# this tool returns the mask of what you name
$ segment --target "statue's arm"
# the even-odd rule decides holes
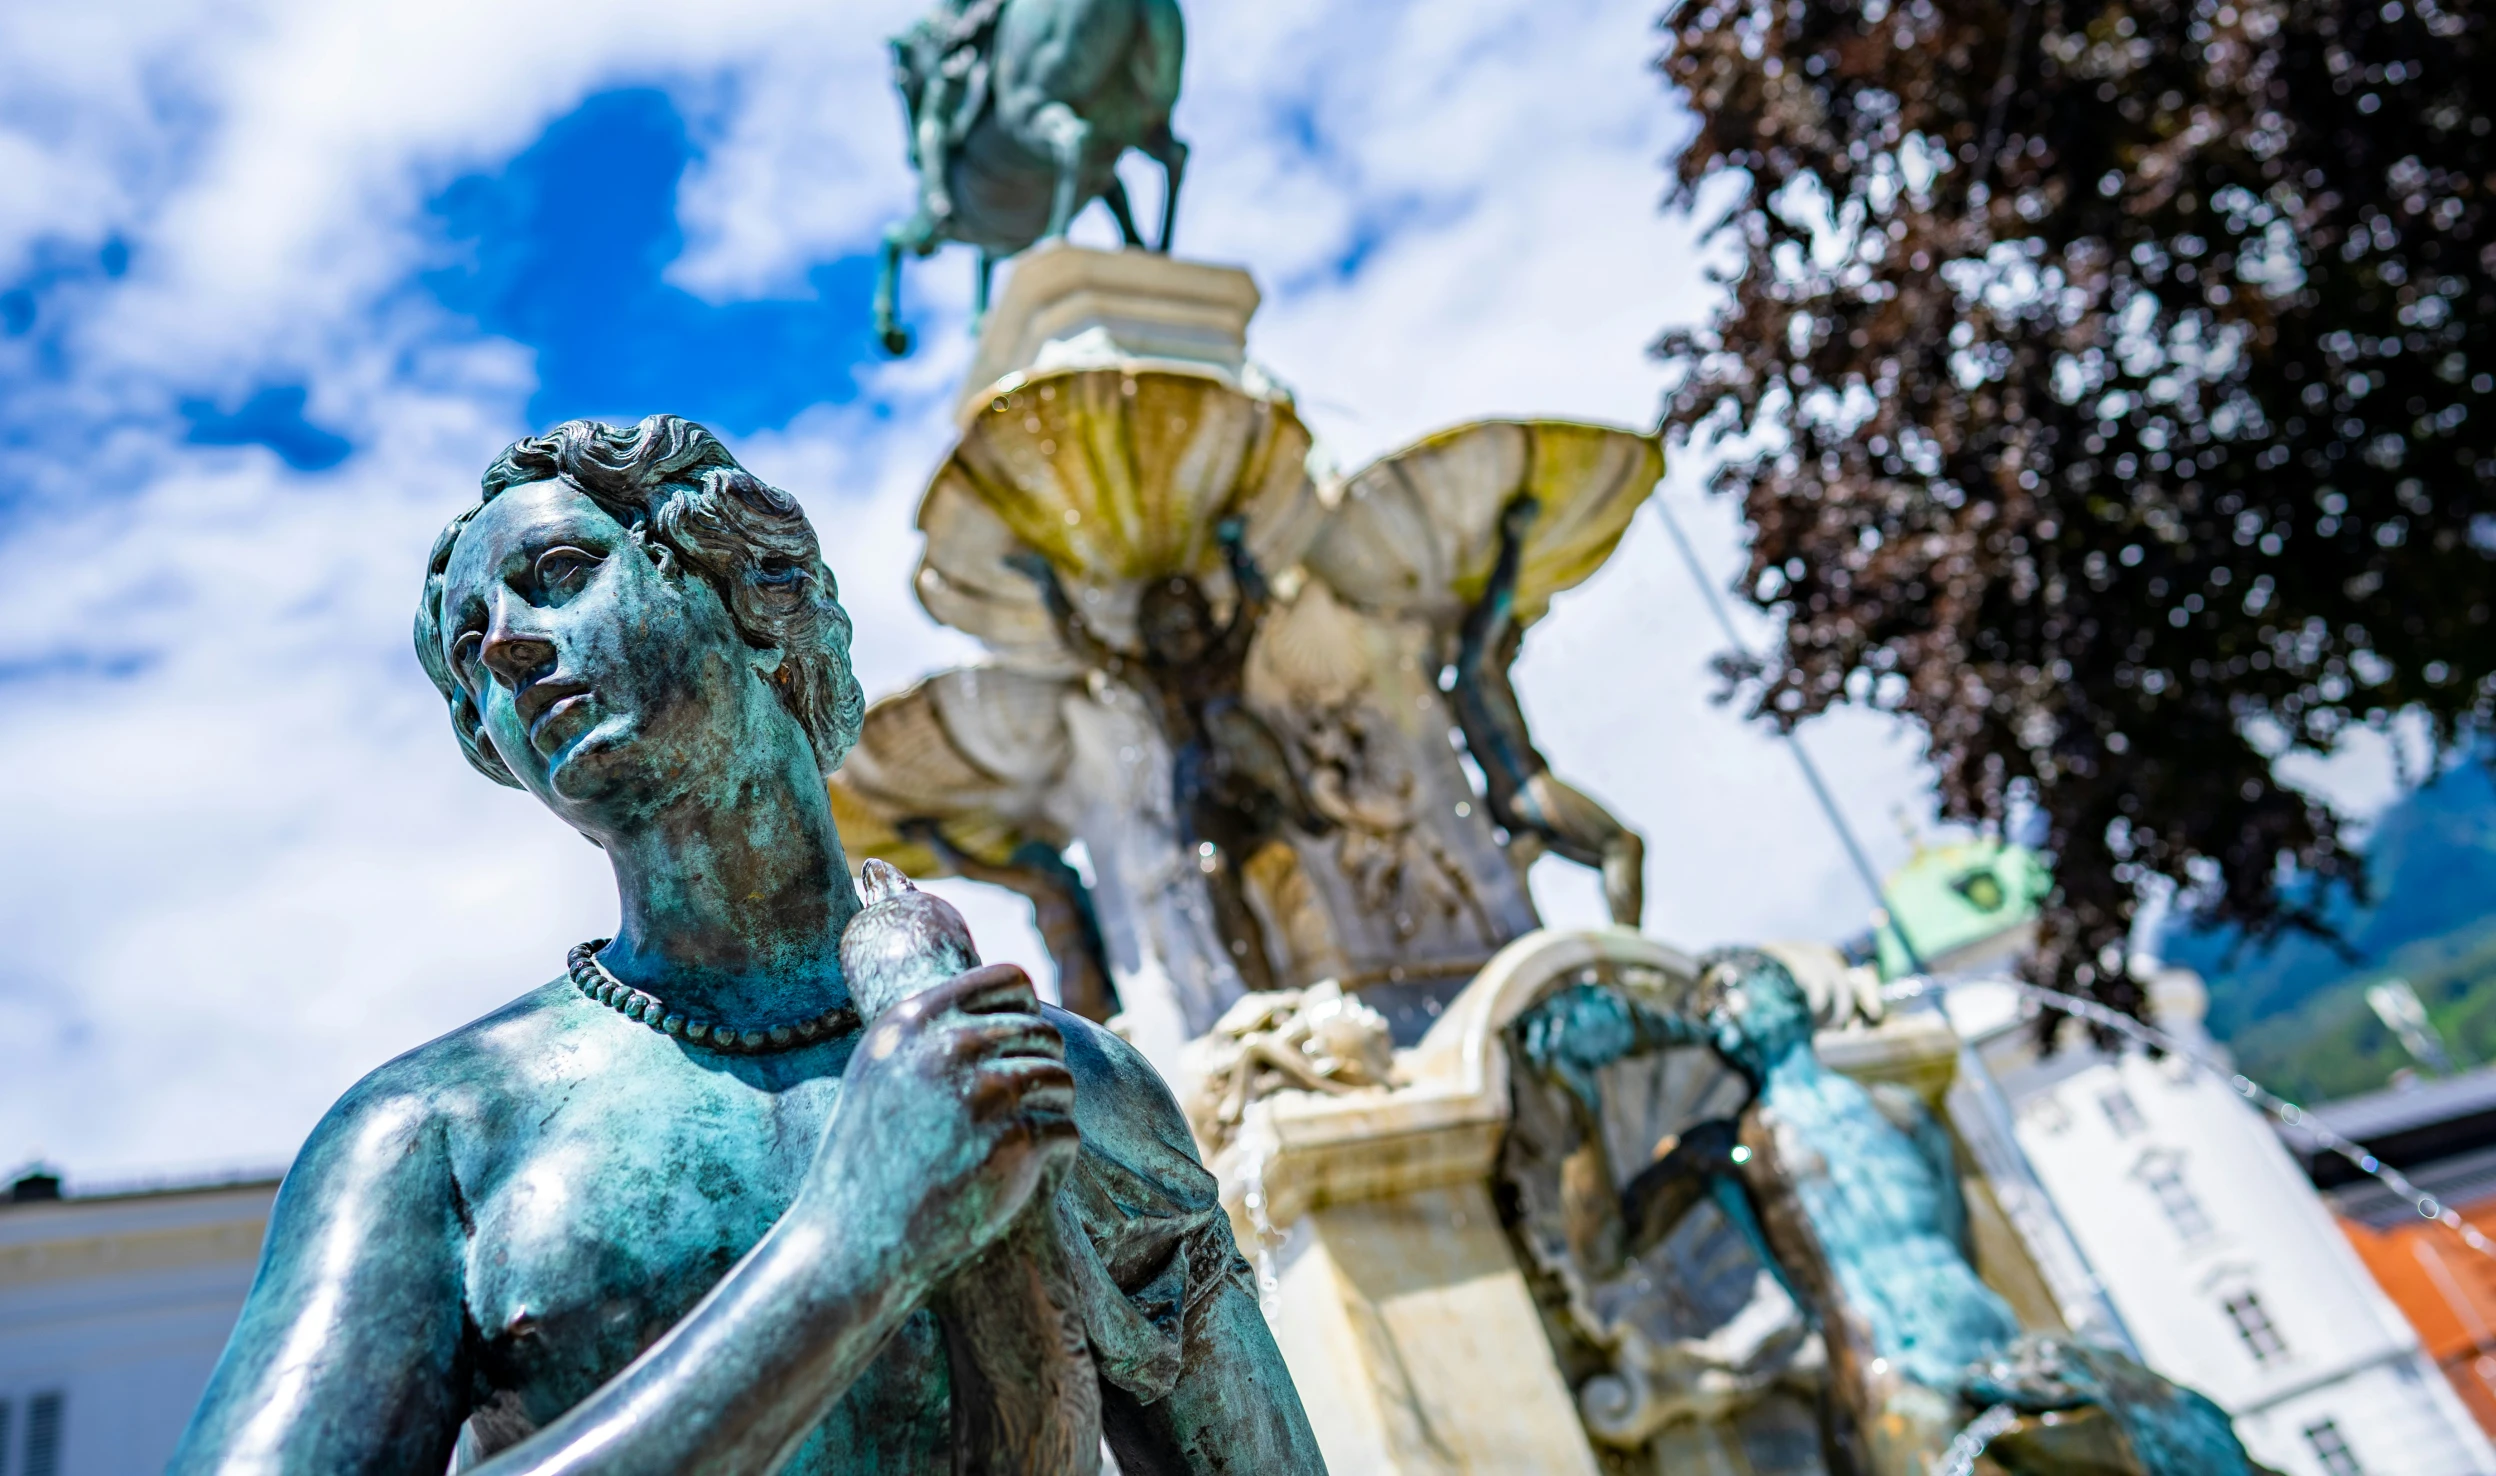
[[[780,1220],[689,1313],[611,1380],[534,1436],[477,1468],[478,1476],[537,1476],[594,1471],[604,1476],[771,1476],[781,1470],[906,1318],[974,1250],[990,1241],[1028,1200],[1049,1166],[1075,1149],[1072,1090],[1059,1038],[1040,1015],[1022,970],[1003,965],[972,969],[889,1008],[871,1026],[850,1066],[809,1176]]]
[[[1485,588],[1460,624],[1453,701],[1468,750],[1492,779],[1489,790],[1496,810],[1508,807],[1506,798],[1547,767],[1534,748],[1508,673],[1521,636],[1515,617],[1515,599],[1525,536],[1539,512],[1539,503],[1520,495],[1502,511],[1500,547]],[[1499,814],[1500,823],[1516,830],[1522,822],[1509,815]]]
[[[1244,660],[1248,646],[1272,605],[1272,590],[1252,552],[1246,546],[1246,519],[1235,514],[1222,520],[1215,533],[1237,592],[1237,600],[1224,638],[1231,655]]]
[[[469,1410],[459,1196],[450,1167],[445,1122],[420,1094],[377,1089],[369,1080],[330,1113],[291,1172],[274,1216],[260,1277],[171,1469],[178,1476],[300,1473],[304,1476],[440,1476]],[[859,1176],[841,1189],[812,1187],[696,1308],[623,1371],[546,1429],[476,1470],[498,1476],[594,1470],[604,1473],[774,1473],[926,1293],[927,1276],[903,1236],[842,1236],[835,1226],[878,1223],[877,1206],[842,1201],[894,1195],[900,1186]]]
[[[1635,1176],[1622,1193],[1622,1210],[1630,1254],[1642,1254],[1669,1235],[1701,1198],[1711,1201],[1806,1317],[1813,1314],[1771,1244],[1740,1167],[1747,1159],[1738,1118],[1703,1121],[1685,1131],[1673,1149]]]
[[[1513,1028],[1519,1050],[1537,1071],[1571,1091],[1590,1115],[1602,1111],[1599,1071],[1617,1061],[1675,1046],[1707,1043],[1704,1031],[1694,1021],[1649,1008],[1618,989],[1581,983],[1559,991],[1521,1015]]]
[[[1004,563],[1033,582],[1061,640],[1080,661],[1122,680],[1127,674],[1127,658],[1101,641],[1090,629],[1068,597],[1053,563],[1044,554],[1028,549],[1006,556]]]
[[[397,1089],[379,1072],[348,1094],[319,1124],[284,1183],[274,1209],[259,1272],[223,1356],[169,1468],[177,1476],[211,1473],[405,1473],[440,1476],[467,1411],[459,1208],[442,1119],[421,1093]]]

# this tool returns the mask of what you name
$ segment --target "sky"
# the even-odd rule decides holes
[[[920,349],[891,362],[867,333],[873,246],[912,192],[883,42],[916,8],[884,0],[454,1],[391,7],[280,0],[118,6],[15,0],[0,28],[0,1170],[41,1156],[83,1185],[281,1166],[329,1102],[372,1067],[556,975],[571,943],[613,931],[615,899],[601,853],[464,764],[407,634],[430,541],[504,443],[573,416],[690,415],[808,507],[857,624],[859,673],[872,696],[976,653],[912,601],[915,501],[949,445],[948,404],[969,355],[967,253],[915,264],[903,287]],[[1346,467],[1442,426],[1486,415],[1553,414],[1651,426],[1665,373],[1645,345],[1711,308],[1702,219],[1664,210],[1665,167],[1689,126],[1651,69],[1653,0],[1193,1],[1178,132],[1194,149],[1179,222],[1180,254],[1249,268],[1265,292],[1250,351],[1296,389],[1304,417]],[[1716,697],[1721,636],[1652,508],[1610,563],[1528,636],[1517,682],[1547,757],[1648,836],[1647,930],[1682,947],[1860,932],[1869,902],[1779,744]],[[1900,862],[1932,807],[1915,737],[1875,713],[1839,712],[1806,733],[1876,862]],[[1722,583],[1741,566],[1736,515],[1677,460],[1661,493]],[[959,890],[989,956],[1042,960],[1018,903]],[[1551,923],[1601,920],[1593,875],[1546,859],[1533,886]],[[1158,213],[1156,172],[1129,161],[1141,215]],[[1075,237],[1112,243],[1097,209]]]

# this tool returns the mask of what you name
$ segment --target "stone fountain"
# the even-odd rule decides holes
[[[1642,431],[1556,420],[1466,422],[1343,474],[1319,450],[1283,381],[1246,353],[1258,289],[1240,269],[1052,244],[1022,259],[985,327],[957,408],[960,435],[921,499],[918,597],[933,616],[978,638],[988,655],[879,700],[832,793],[853,856],[1002,883],[1032,898],[1070,1006],[1108,1019],[1174,1083],[1256,1268],[1263,1303],[1335,1471],[1825,1473],[1832,1443],[1885,1472],[1925,1471],[1975,1396],[1908,1388],[1885,1404],[1877,1332],[1834,1281],[1804,1286],[1742,1206],[1781,1202],[1737,1145],[1718,1178],[1751,1171],[1756,1191],[1706,1193],[1650,1245],[1632,1247],[1622,1196],[1767,1096],[1695,1022],[1589,1067],[1582,1106],[1538,1056],[1556,1000],[1603,996],[1654,1020],[1700,1021],[1707,966],[1631,928],[1542,928],[1524,877],[1545,849],[1599,865],[1639,840],[1543,768],[1505,681],[1517,634],[1608,559],[1664,469],[1660,445]],[[1919,1143],[1941,1200],[1965,1207],[1940,1234],[1967,1268],[1966,1293],[2005,1320],[1991,1353],[2066,1367],[2065,1345],[2123,1352],[2123,1333],[2014,1144],[1998,1095],[1937,1012],[1884,1013],[1874,977],[1821,947],[1761,953],[1809,1002],[1814,1060],[1857,1087],[1879,1146]],[[2060,1449],[2085,1397],[1992,1395],[1985,1469],[2047,1471],[2126,1450],[2133,1469],[2163,1470],[2132,1421],[2098,1418],[2081,1457]],[[1893,1404],[1923,1421],[1893,1440],[1875,1430]],[[1511,627],[1494,660],[1479,637],[1493,615]]]

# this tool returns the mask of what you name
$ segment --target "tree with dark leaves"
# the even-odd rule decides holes
[[[2137,899],[2160,877],[2179,885],[2206,920],[2260,937],[2321,924],[2315,900],[2333,884],[2364,892],[2363,868],[2329,807],[2276,779],[2272,760],[2287,749],[2331,752],[2349,731],[2414,709],[2447,752],[2496,707],[2496,151],[2488,102],[2496,71],[2484,0],[1687,0],[1667,16],[1663,71],[1698,116],[1675,191],[1685,207],[1722,174],[1743,182],[1722,234],[1736,260],[1722,315],[1657,347],[1686,368],[1665,414],[1683,444],[1727,452],[1716,485],[1741,496],[1754,541],[1744,593],[1784,622],[1781,647],[1745,672],[1764,717],[1787,727],[1847,700],[1907,714],[1926,731],[1945,815],[1993,826],[2028,809],[2042,819],[2058,880],[2032,967],[2038,979],[2137,1012],[2142,998],[2123,961]]]

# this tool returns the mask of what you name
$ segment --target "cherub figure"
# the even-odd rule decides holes
[[[1531,840],[1565,858],[1602,872],[1609,913],[1616,924],[1636,928],[1643,913],[1643,841],[1595,800],[1559,780],[1534,746],[1509,674],[1521,647],[1523,627],[1516,618],[1516,592],[1525,538],[1542,510],[1535,498],[1522,494],[1506,504],[1500,520],[1500,549],[1486,588],[1466,616],[1460,631],[1453,701],[1467,748],[1484,774],[1490,815],[1516,840]]]
[[[1012,556],[1008,563],[1036,583],[1062,640],[1078,658],[1139,693],[1151,706],[1172,752],[1174,804],[1183,844],[1207,879],[1217,928],[1246,986],[1261,991],[1277,987],[1270,950],[1247,898],[1241,869],[1263,846],[1282,839],[1286,823],[1312,836],[1330,833],[1336,825],[1310,800],[1275,733],[1245,703],[1245,669],[1250,646],[1271,605],[1271,591],[1244,542],[1244,522],[1235,516],[1221,523],[1216,534],[1238,593],[1228,621],[1218,621],[1201,583],[1184,573],[1153,580],[1142,591],[1137,620],[1143,651],[1133,655],[1098,638],[1075,609],[1048,558],[1030,550]]]

